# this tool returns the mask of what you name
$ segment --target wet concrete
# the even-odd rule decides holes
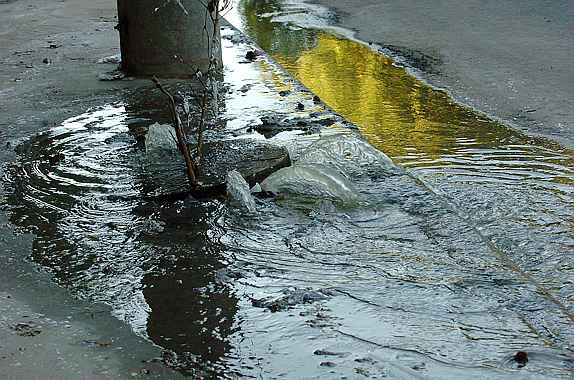
[[[148,378],[175,379],[182,378],[180,374],[166,367],[161,360],[162,350],[134,334],[132,330],[122,322],[111,316],[109,307],[103,304],[82,301],[72,298],[68,292],[54,284],[50,276],[31,263],[22,261],[22,253],[30,251],[30,235],[9,236],[3,228],[0,262],[2,269],[0,289],[0,372],[2,379],[10,380],[31,379],[109,379]]]
[[[446,0],[429,2],[396,0],[383,1],[373,0],[318,0],[317,2],[334,9],[338,17],[339,25],[357,32],[356,36],[363,41],[375,43],[416,71],[432,84],[450,91],[459,100],[521,129],[529,133],[548,136],[569,146],[574,146],[574,108],[571,103],[574,96],[574,69],[571,64],[574,47],[574,7],[570,1],[529,0],[525,1],[468,0],[464,1]]]
[[[0,378],[12,380],[20,379],[75,378],[96,379],[154,377],[179,379],[180,374],[153,360],[161,355],[161,350],[136,335],[121,321],[111,316],[109,306],[77,300],[67,291],[55,285],[51,276],[37,265],[28,261],[28,257],[34,246],[33,235],[16,232],[3,211],[0,216],[0,313]],[[19,0],[0,2],[0,106],[2,113],[0,124],[0,173],[4,180],[6,163],[15,159],[14,147],[23,139],[58,123],[70,115],[88,108],[95,102],[111,99],[115,94],[133,86],[136,82],[108,83],[98,81],[98,73],[115,68],[115,64],[97,64],[98,59],[118,52],[118,39],[114,30],[116,10],[113,3],[106,1],[74,1],[64,2],[48,0],[34,1]],[[5,187],[3,182],[0,199],[5,202]]]

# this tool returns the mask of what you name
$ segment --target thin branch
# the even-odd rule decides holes
[[[191,157],[180,118],[177,110],[175,101],[173,97],[163,86],[157,77],[153,76],[152,80],[159,90],[168,97],[170,104],[171,111],[174,122],[174,128],[176,133],[177,143],[179,149],[184,158],[186,165],[188,179],[191,187],[193,189],[197,187],[197,168]]]

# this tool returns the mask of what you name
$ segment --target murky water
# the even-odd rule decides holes
[[[17,147],[21,159],[8,170],[11,222],[36,232],[32,259],[53,272],[55,280],[69,287],[77,296],[110,304],[118,318],[126,321],[135,331],[167,350],[163,361],[189,375],[210,377],[307,378],[546,378],[571,377],[574,373],[573,328],[574,252],[574,153],[552,142],[525,136],[453,103],[445,93],[431,89],[365,45],[310,28],[310,24],[328,27],[332,15],[324,9],[303,7],[296,2],[244,1],[239,9],[244,29],[268,52],[331,107],[355,123],[368,140],[406,170],[391,170],[381,162],[345,171],[360,201],[348,206],[331,201],[293,196],[256,200],[259,214],[250,216],[228,207],[223,200],[168,199],[153,195],[177,192],[185,181],[176,152],[169,149],[147,150],[132,131],[169,119],[162,94],[146,89],[73,118]],[[225,127],[215,133],[239,135],[271,110],[285,117],[325,111],[269,62],[235,63],[250,47],[242,43],[231,44],[233,33],[224,31],[228,94],[225,99]],[[322,133],[339,135],[342,142],[352,141],[353,131],[331,126]],[[521,369],[512,357],[519,349],[529,352],[529,363]],[[295,111],[298,100],[308,106],[305,112]],[[322,164],[334,166],[330,155]],[[289,89],[294,96],[280,96]]]

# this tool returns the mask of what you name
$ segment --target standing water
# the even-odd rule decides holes
[[[160,96],[148,90],[77,116],[19,146],[20,160],[11,167],[7,179],[13,193],[9,200],[12,222],[37,233],[31,259],[52,271],[56,280],[80,297],[110,304],[115,314],[139,334],[165,349],[164,362],[193,377],[220,378],[443,378],[570,378],[574,373],[573,328],[574,250],[574,153],[552,142],[523,135],[454,103],[446,94],[422,84],[393,62],[362,44],[308,27],[308,23],[328,25],[329,13],[319,8],[302,7],[295,2],[243,1],[238,9],[243,28],[271,55],[332,108],[357,125],[362,135],[374,146],[391,157],[402,169],[392,166],[386,156],[359,140],[352,130],[327,128],[320,139],[307,135],[294,155],[297,175],[317,171],[330,179],[321,191],[293,176],[273,176],[267,185],[300,193],[256,200],[257,214],[229,207],[220,199],[200,201],[183,197],[162,197],[157,194],[174,194],[185,180],[176,150],[165,138],[143,143],[136,138],[138,128],[168,121]],[[263,58],[257,62],[227,65],[226,131],[234,134],[272,108],[287,117],[296,107],[282,96],[288,79]],[[229,43],[224,44],[224,56],[244,56],[247,45]],[[528,362],[514,360],[518,351],[527,351]]]
[[[365,44],[340,35],[350,35],[331,26],[336,17],[329,10],[297,1],[270,1],[264,3],[247,0],[240,2],[239,13],[231,18],[235,24],[251,36],[289,72],[320,97],[322,101],[358,126],[362,134],[371,144],[387,154],[425,188],[477,236],[485,247],[485,254],[498,260],[498,265],[511,272],[515,279],[534,289],[552,303],[558,315],[542,317],[544,305],[528,300],[531,317],[520,316],[522,328],[535,334],[549,346],[569,348],[572,336],[574,276],[572,262],[574,251],[574,151],[548,140],[525,135],[498,123],[454,102],[445,92],[436,90],[421,82],[390,59]],[[443,253],[460,264],[467,266],[464,252],[450,248]],[[478,347],[480,341],[496,341],[496,336],[478,337],[462,333]],[[469,245],[471,256],[482,256],[478,246]],[[547,325],[554,317],[562,321],[553,326]],[[495,344],[491,342],[484,349],[494,349]],[[466,347],[459,354],[471,353]],[[492,279],[492,288],[500,285]],[[444,234],[449,234],[448,228],[444,227]],[[501,341],[504,333],[498,332]]]

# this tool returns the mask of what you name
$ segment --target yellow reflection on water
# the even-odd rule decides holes
[[[258,44],[289,72],[334,110],[359,127],[363,135],[370,143],[390,156],[397,162],[406,166],[425,167],[465,166],[465,170],[485,171],[485,162],[489,163],[488,170],[513,170],[527,176],[526,172],[541,171],[548,175],[547,180],[564,184],[573,184],[574,152],[548,139],[529,136],[489,119],[473,110],[458,104],[445,92],[434,89],[408,73],[404,68],[394,65],[391,59],[358,42],[317,30],[301,28],[282,21],[274,21],[273,15],[281,14],[283,4],[276,0],[241,0],[244,29]]]
[[[481,117],[474,112],[458,105],[444,92],[436,90],[424,84],[408,73],[405,69],[394,65],[391,59],[374,52],[368,47],[359,43],[324,33],[318,33],[316,46],[312,49],[304,51],[297,58],[274,53],[275,58],[290,72],[320,97],[329,106],[357,125],[366,138],[375,146],[392,156],[399,156],[416,151],[432,158],[449,151],[459,144],[458,138],[462,135],[476,143],[485,143],[492,144],[493,139],[498,140],[510,138],[512,134],[510,130]]]

